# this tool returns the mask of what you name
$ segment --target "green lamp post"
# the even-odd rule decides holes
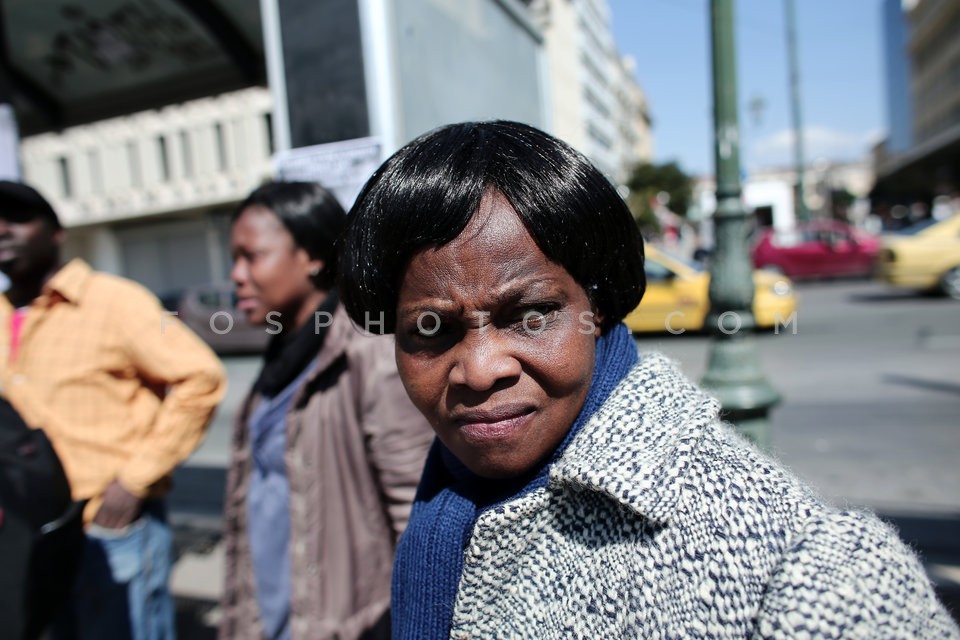
[[[788,52],[790,76],[791,113],[794,136],[794,168],[796,172],[795,199],[795,216],[798,221],[809,220],[810,216],[805,200],[805,193],[804,178],[805,165],[803,145],[798,52],[795,22],[795,11],[794,0],[785,0],[785,8]]]
[[[714,105],[716,182],[715,246],[709,291],[711,309],[708,316],[708,325],[712,334],[707,370],[701,383],[721,400],[723,417],[763,447],[770,444],[768,412],[779,400],[779,395],[767,381],[761,371],[754,337],[755,321],[752,310],[754,291],[751,260],[748,251],[749,220],[741,200],[735,49],[733,22],[733,0],[711,0],[712,50]]]

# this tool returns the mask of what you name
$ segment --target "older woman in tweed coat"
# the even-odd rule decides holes
[[[394,638],[799,638],[960,637],[960,632],[936,598],[919,562],[890,529],[870,514],[834,508],[720,421],[718,403],[683,377],[662,355],[640,355],[621,319],[639,302],[645,288],[642,242],[631,217],[615,190],[580,154],[542,132],[515,122],[453,124],[422,136],[393,155],[369,181],[351,212],[339,285],[347,310],[358,323],[377,317],[381,328],[396,334],[396,359],[404,387],[437,434],[394,565],[392,604]]]

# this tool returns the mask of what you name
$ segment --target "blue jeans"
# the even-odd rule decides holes
[[[124,529],[112,530],[93,525],[88,526],[86,544],[76,584],[63,614],[52,629],[52,637],[58,640],[171,640],[175,638],[173,601],[167,586],[172,566],[172,532],[166,521],[163,502],[149,502],[139,519]]]

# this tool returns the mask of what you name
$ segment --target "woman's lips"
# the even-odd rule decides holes
[[[253,309],[257,307],[258,303],[257,298],[239,298],[236,304],[236,308],[241,311],[248,311]]]
[[[468,443],[475,444],[481,444],[498,440],[506,440],[524,429],[531,421],[534,413],[532,408],[526,407],[506,407],[487,411],[470,411],[456,416],[455,422],[461,434]]]

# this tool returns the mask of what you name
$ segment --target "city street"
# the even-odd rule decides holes
[[[900,512],[960,514],[960,356],[960,304],[951,300],[900,292],[872,282],[843,283],[821,282],[798,285],[800,301],[795,325],[756,337],[762,368],[784,400],[772,413],[772,439],[775,453],[804,478],[830,496],[876,509]],[[678,359],[691,377],[698,380],[707,367],[709,337],[665,335],[638,339],[642,350],[660,350]]]
[[[764,373],[784,398],[772,414],[773,452],[798,474],[838,503],[871,508],[900,528],[903,537],[922,550],[932,577],[943,586],[943,596],[954,603],[960,563],[960,350],[960,302],[893,290],[880,283],[868,282],[818,282],[798,285],[800,304],[795,324],[756,337]],[[231,422],[237,404],[257,373],[258,358],[226,358],[232,388],[204,444],[179,472],[171,506],[185,555],[173,584],[178,594],[206,605],[196,615],[207,615],[219,589],[219,561],[216,543]],[[673,335],[667,333],[637,338],[642,351],[661,351],[676,359],[693,379],[699,379],[707,366],[709,337],[701,335]]]

